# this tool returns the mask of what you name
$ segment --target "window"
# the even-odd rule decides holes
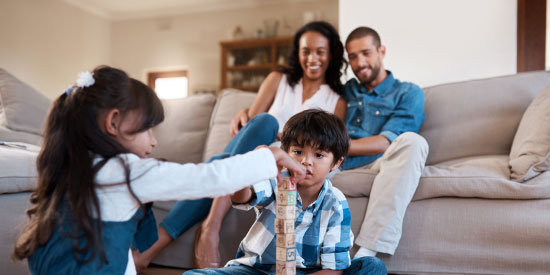
[[[156,72],[148,72],[148,84],[157,94],[161,99],[169,99],[182,98],[188,96],[188,74],[186,70],[180,70],[176,71]]]

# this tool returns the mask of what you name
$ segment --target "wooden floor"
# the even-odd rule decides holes
[[[167,267],[159,266],[155,265],[151,265],[144,271],[138,274],[151,275],[180,275],[184,272],[188,270],[186,269],[182,269]]]

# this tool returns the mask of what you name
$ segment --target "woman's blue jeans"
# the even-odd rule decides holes
[[[214,156],[207,161],[208,162],[233,156],[246,153],[253,150],[258,146],[263,145],[269,145],[275,141],[277,136],[279,126],[276,118],[266,113],[263,113],[256,116],[247,123],[230,142],[225,148],[223,153]],[[208,214],[213,200],[208,197],[203,199],[178,201],[160,224],[173,239],[176,239],[194,225],[206,217]]]

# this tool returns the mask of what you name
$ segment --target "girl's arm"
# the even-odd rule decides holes
[[[233,118],[230,124],[230,134],[233,138],[243,126],[252,118],[256,115],[268,111],[272,104],[275,97],[278,86],[282,78],[283,74],[279,72],[271,72],[267,77],[262,83],[258,92],[258,95],[250,107],[242,110]]]
[[[116,197],[128,202],[129,205],[134,205],[134,200],[127,191],[124,163],[129,166],[131,187],[133,192],[141,202],[193,199],[205,197],[214,197],[231,194],[243,188],[269,179],[278,176],[280,167],[284,166],[292,171],[296,181],[305,178],[305,168],[279,148],[261,148],[248,153],[208,163],[194,164],[182,164],[167,162],[162,162],[155,159],[141,159],[134,154],[121,155],[128,158],[124,161],[117,158],[110,159],[96,176],[99,195],[112,198]]]

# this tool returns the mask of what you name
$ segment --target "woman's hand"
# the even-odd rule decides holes
[[[287,168],[291,175],[290,180],[296,184],[305,178],[306,174],[306,168],[298,162],[288,155],[288,153],[281,149],[277,147],[268,147],[263,145],[256,148],[256,149],[261,148],[267,148],[271,150],[275,158],[277,164],[278,170],[277,181],[282,183],[282,176],[281,171],[283,168]]]
[[[230,135],[232,139],[237,133],[238,133],[241,128],[245,126],[249,119],[248,114],[248,108],[244,109],[242,109],[232,120],[230,124]]]

